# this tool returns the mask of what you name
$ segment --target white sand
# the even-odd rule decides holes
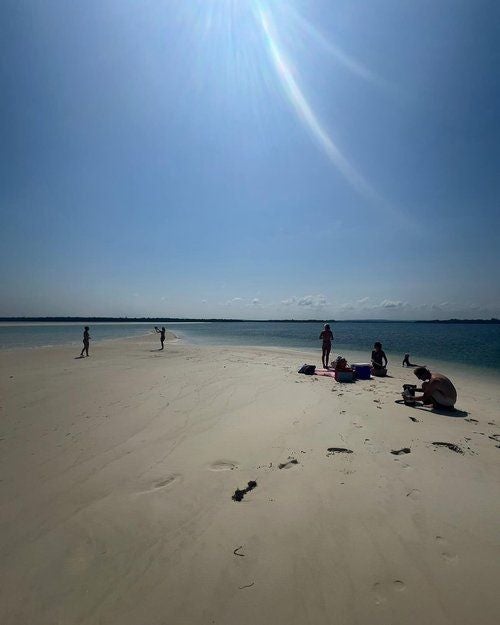
[[[0,352],[1,433],[0,520],[0,622],[4,625],[183,625],[214,624],[235,625],[326,625],[497,624],[500,612],[500,450],[492,435],[500,435],[497,385],[448,371],[460,392],[457,406],[478,423],[394,404],[403,382],[414,382],[411,370],[394,367],[390,378],[341,385],[330,379],[296,375],[296,368],[312,358],[306,353],[268,349],[194,348],[172,341],[163,352],[155,351],[159,340],[155,336],[93,345],[90,359],[75,359],[75,348],[48,348]],[[250,479],[259,483],[239,504],[230,499],[236,488],[244,488]],[[432,446],[433,440],[459,444],[464,454]],[[350,448],[354,453],[326,455],[331,446]],[[389,451],[410,446],[411,454],[396,456]],[[299,461],[280,470],[290,457]]]

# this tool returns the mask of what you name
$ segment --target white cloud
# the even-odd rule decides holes
[[[281,300],[281,305],[286,306],[296,306],[304,308],[313,308],[317,309],[322,308],[328,305],[327,298],[322,294],[318,294],[314,295],[307,295],[299,297],[293,296],[284,300]]]
[[[234,304],[239,304],[243,302],[244,300],[244,298],[239,297],[235,297],[231,299],[226,301],[225,304],[226,306],[230,306]]]
[[[388,300],[387,299],[380,302],[379,307],[384,308],[394,309],[395,308],[401,308],[406,305],[405,304],[405,303],[401,301],[398,301]]]

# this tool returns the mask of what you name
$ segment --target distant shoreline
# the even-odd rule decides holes
[[[302,320],[294,319],[238,319],[216,318],[189,318],[167,317],[79,317],[0,317],[0,322],[22,322],[73,323],[77,322],[100,323],[104,322],[115,323],[172,323],[176,322],[193,323],[207,322],[230,323],[319,323],[325,323],[325,319],[306,319]],[[339,320],[329,320],[330,323],[407,323],[434,324],[500,324],[500,319],[493,318],[489,319],[459,319],[437,320],[391,320],[387,319]]]

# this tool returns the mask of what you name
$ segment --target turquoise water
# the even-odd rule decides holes
[[[20,322],[18,323],[0,323],[0,348],[35,347],[50,346],[68,344],[80,345],[82,341],[84,323],[31,323]],[[90,335],[93,341],[143,335],[153,330],[155,324],[111,323],[103,323],[99,324],[90,324]]]
[[[445,324],[419,324],[408,322],[338,322],[331,325],[335,336],[333,352],[338,353],[344,351],[364,351],[369,356],[374,341],[380,340],[388,354],[398,354],[411,353],[412,363],[431,359],[500,370],[500,325]],[[310,349],[319,349],[318,335],[323,327],[318,323],[254,322],[228,323],[218,322],[204,323],[165,323],[166,327],[182,338],[194,344],[271,346]],[[6,348],[69,344],[81,345],[83,324],[37,324],[17,323],[13,324],[0,324],[0,348]],[[142,335],[153,330],[154,323],[103,323],[91,325],[91,336],[94,341],[105,339]]]

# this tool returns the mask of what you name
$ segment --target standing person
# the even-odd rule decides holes
[[[324,368],[328,369],[329,365],[328,363],[333,339],[334,337],[329,324],[324,324],[324,330],[320,333],[319,338],[322,342],[322,363]]]
[[[83,336],[83,347],[81,352],[80,357],[84,357],[84,353],[85,351],[88,358],[89,354],[89,346],[90,342],[89,327],[85,325]]]
[[[159,349],[163,350],[164,349],[165,333],[165,327],[163,327],[161,329],[160,336],[161,344],[161,348]]]
[[[387,368],[388,360],[385,353],[382,349],[382,344],[379,342],[375,342],[374,347],[374,351],[373,349],[371,359],[373,370],[373,375],[384,377],[387,373]]]

